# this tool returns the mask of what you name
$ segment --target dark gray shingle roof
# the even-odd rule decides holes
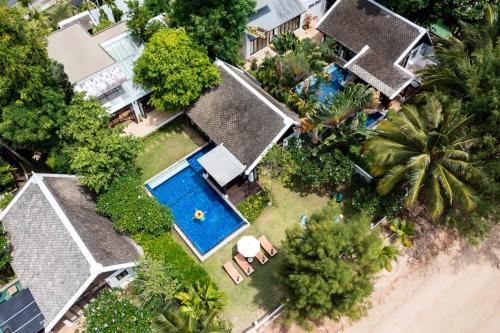
[[[250,16],[248,25],[264,29],[265,31],[269,31],[294,18],[300,15],[306,11],[306,9],[300,0],[258,0],[256,7],[256,12]]]
[[[96,213],[96,208],[94,197],[86,187],[82,185],[76,177],[47,177],[42,180],[52,193],[78,233],[96,261],[104,266],[109,266],[122,263],[133,262],[138,259],[138,253],[136,249],[129,238],[119,234],[114,230],[110,220]]]
[[[352,51],[358,54],[366,45],[370,49],[364,53],[354,63],[350,70],[386,95],[390,96],[409,80],[413,75],[396,66],[398,59],[409,51],[408,49],[426,30],[395,14],[374,1],[368,0],[338,0],[329,12],[320,22],[317,28],[326,35],[334,39]]]
[[[62,175],[43,175],[35,174],[16,197],[3,214],[1,220],[13,247],[11,264],[17,277],[25,287],[29,288],[45,318],[46,326],[57,318],[61,311],[91,275],[93,260],[104,267],[135,262],[139,257],[139,252],[128,238],[115,232],[110,221],[95,213],[95,204],[91,195],[80,183],[77,177]]]
[[[245,78],[243,72],[229,65],[218,62],[221,75],[221,81],[219,85],[207,91],[187,110],[187,114],[209,137],[213,141],[217,144],[223,144],[246,168],[250,167],[273,141],[284,128],[289,128],[296,120],[296,115],[292,119],[290,109],[286,113],[281,111],[284,106],[278,103],[268,95],[260,94],[260,87],[248,77]],[[282,113],[281,115],[263,101],[270,103]],[[254,91],[248,88],[249,84]]]
[[[2,223],[13,247],[11,266],[24,287],[29,288],[45,318],[47,324],[54,319],[58,313],[83,284],[90,275],[90,267],[89,263],[78,247],[43,193],[38,184],[28,184],[26,190],[2,219]]]

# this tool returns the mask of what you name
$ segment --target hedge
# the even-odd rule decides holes
[[[97,204],[97,212],[100,214],[110,218],[113,222],[114,227],[117,231],[126,233],[132,235],[143,232],[157,236],[171,229],[174,223],[174,218],[169,208],[158,203],[156,199],[148,196],[142,183],[136,175],[128,175],[118,179],[112,183],[108,191],[98,197]]]
[[[248,221],[252,223],[255,222],[262,212],[268,205],[271,198],[269,192],[265,190],[261,190],[260,192],[252,195],[247,198],[241,202],[237,206],[238,210],[246,217]]]
[[[179,283],[185,287],[193,286],[198,280],[201,284],[211,282],[211,280],[208,274],[182,247],[182,246],[175,241],[170,234],[166,233],[158,237],[154,237],[150,235],[142,233],[134,236],[134,240],[141,245],[147,255],[154,259],[162,261],[165,266],[169,268],[169,272],[179,281]]]

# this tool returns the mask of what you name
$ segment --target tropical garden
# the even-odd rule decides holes
[[[307,38],[300,40],[291,33],[277,36],[273,41],[275,53],[260,64],[253,63],[251,71],[267,91],[301,116],[300,135],[274,147],[259,166],[259,181],[263,191],[238,205],[259,232],[270,225],[281,228],[275,238],[283,242],[272,273],[256,287],[263,293],[277,281],[287,306],[286,317],[307,327],[318,318],[360,317],[366,307],[376,273],[391,269],[391,263],[397,258],[399,243],[408,248],[418,235],[408,210],[422,205],[427,221],[455,229],[475,244],[486,236],[498,217],[499,129],[500,53],[498,7],[486,6],[484,1],[475,1],[469,6],[460,2],[447,23],[456,28],[455,38],[434,41],[438,64],[422,71],[423,91],[397,111],[392,109],[373,131],[366,128],[367,115],[385,105],[384,97],[362,82],[352,82],[320,104],[310,86],[298,91],[295,87],[313,75],[319,82],[329,79],[323,68],[335,60],[336,42],[328,38],[318,44]],[[85,311],[85,332],[231,332],[231,325],[222,315],[228,304],[228,296],[218,288],[221,271],[218,257],[200,266],[171,232],[174,221],[171,211],[146,194],[142,185],[145,177],[137,156],[144,153],[145,142],[121,134],[121,127],[108,128],[109,115],[97,100],[74,93],[62,68],[48,58],[45,37],[52,24],[33,8],[8,7],[0,3],[0,94],[0,194],[0,208],[7,205],[22,169],[76,174],[97,195],[97,211],[111,220],[116,230],[132,237],[146,252],[138,267],[136,280],[124,291],[104,291]],[[254,11],[254,0],[181,1],[131,0],[128,27],[147,44],[134,69],[136,82],[152,90],[151,103],[162,111],[175,111],[190,105],[204,90],[216,85],[221,77],[212,62],[215,57],[240,65],[239,47],[249,14]],[[381,1],[404,15],[422,17],[422,11],[433,13],[432,18],[448,20],[436,1]],[[10,245],[0,229],[0,269],[9,273]],[[370,185],[352,171],[356,164],[374,176]],[[147,24],[151,18],[163,13],[170,25]],[[391,221],[387,228],[371,228],[385,216]],[[387,235],[392,234],[398,242],[388,243]],[[231,251],[228,247],[220,252],[227,257]],[[299,224],[299,214],[305,212],[303,222]],[[94,6],[90,1],[84,1],[83,6]],[[443,2],[450,5],[458,3],[451,0]]]

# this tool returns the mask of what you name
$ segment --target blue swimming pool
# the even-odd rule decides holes
[[[203,168],[196,160],[214,147],[207,147],[193,155],[174,168],[174,172],[178,171],[159,184],[154,179],[148,183],[147,187],[160,203],[169,207],[172,211],[176,224],[199,252],[204,255],[231,234],[246,223],[206,181],[203,177]],[[202,210],[205,214],[205,218],[202,222],[193,218],[195,210]]]
[[[380,112],[375,112],[375,113],[368,115],[365,123],[365,127],[367,128],[371,128],[379,119],[384,117],[384,114]]]
[[[330,79],[327,81],[318,81],[317,77],[313,76],[307,79],[295,87],[296,93],[301,94],[305,85],[308,81],[309,88],[309,92],[314,95],[315,100],[320,103],[331,103],[333,97],[338,91],[342,90],[344,83],[348,77],[348,73],[337,65],[335,64],[331,64],[325,67],[325,71],[329,74]]]

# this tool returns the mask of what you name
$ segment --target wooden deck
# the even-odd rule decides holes
[[[259,184],[255,181],[250,183],[248,180],[241,180],[241,181],[233,185],[225,191],[229,195],[229,200],[235,205],[242,201],[251,195],[257,193],[262,189]]]

